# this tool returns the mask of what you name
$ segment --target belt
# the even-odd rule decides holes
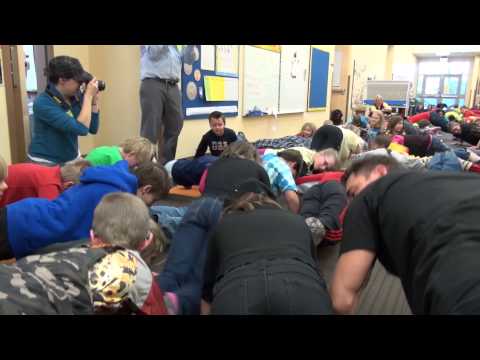
[[[148,78],[146,79],[150,79],[165,83],[170,84],[168,85],[172,85],[172,86],[177,84],[179,80],[169,79],[163,79],[155,77],[156,78]]]

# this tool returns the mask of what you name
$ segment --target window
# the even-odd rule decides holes
[[[465,97],[472,61],[468,59],[449,58],[440,62],[440,58],[430,59],[420,59],[418,63],[417,97],[420,101],[424,101],[425,105],[435,105],[440,102],[450,105],[465,104]]]

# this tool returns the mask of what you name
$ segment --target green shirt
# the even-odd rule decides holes
[[[86,158],[86,160],[90,161],[93,166],[104,165],[112,165],[123,159],[121,155],[120,148],[117,146],[102,146],[94,149],[90,151]]]
[[[464,119],[463,118],[462,114],[456,111],[450,111],[445,113],[445,119],[446,117],[447,121],[449,116],[453,116],[454,117],[456,121],[460,122]]]

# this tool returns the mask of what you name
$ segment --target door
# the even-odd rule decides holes
[[[442,90],[441,95],[442,97],[440,101],[448,106],[459,105],[464,105],[459,103],[461,79],[461,75],[449,75],[443,77]]]
[[[28,111],[30,134],[30,139],[34,136],[33,117],[33,104],[38,94],[44,91],[47,85],[47,77],[44,73],[49,61],[53,56],[53,45],[23,45],[23,49],[25,56],[26,87],[26,99]]]
[[[21,88],[19,66],[18,45],[2,45],[2,60],[4,64],[4,71],[5,69],[4,79],[7,109],[8,123],[10,143],[11,157],[12,163],[24,162],[27,158],[26,154],[27,148],[28,124],[25,123],[24,108],[22,98],[24,95]]]
[[[423,100],[425,106],[431,105],[435,105],[439,103],[443,103],[449,106],[457,105],[462,107],[464,104],[464,99],[465,95],[461,93],[462,75],[424,75],[422,91],[420,96]]]

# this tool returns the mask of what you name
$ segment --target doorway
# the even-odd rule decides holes
[[[47,82],[43,71],[50,58],[53,57],[53,46],[49,45],[1,45],[2,55],[2,60],[5,72],[4,77],[5,90],[11,155],[11,163],[17,163],[27,161],[27,149],[31,139],[33,128],[33,103],[37,95],[44,90]]]
[[[456,75],[425,75],[423,83],[423,88],[420,96],[423,100],[425,105],[435,105],[442,102],[448,106],[455,106],[453,105],[463,106],[465,102],[465,95],[461,95],[461,90],[462,74]]]
[[[53,46],[49,45],[22,45],[25,58],[26,90],[28,114],[29,118],[30,138],[33,137],[34,132],[33,119],[33,104],[39,93],[43,92],[47,84],[47,78],[44,71],[49,61],[53,56]]]
[[[448,106],[464,106],[466,101],[466,92],[472,64],[472,59],[452,58],[433,58],[428,59],[421,59],[418,64],[417,99],[426,106],[430,105],[434,106],[440,103],[446,104]]]

